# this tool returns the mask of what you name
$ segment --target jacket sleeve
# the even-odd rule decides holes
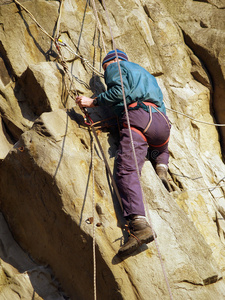
[[[118,103],[119,102],[123,101],[123,96],[121,82],[119,71],[117,63],[113,63],[107,67],[107,69],[105,73],[105,82],[107,86],[107,91],[100,94],[97,98],[97,102],[99,106],[104,106],[104,105],[108,106],[112,106]],[[126,97],[129,93],[130,88],[128,83],[127,76],[127,72],[125,68],[121,66],[120,65],[122,75],[124,91],[125,91],[125,95]]]

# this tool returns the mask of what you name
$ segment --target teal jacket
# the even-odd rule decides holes
[[[160,111],[166,114],[166,110],[163,101],[163,95],[161,90],[154,76],[152,75],[146,70],[137,64],[132,62],[126,61],[120,61],[120,64],[122,75],[126,101],[127,105],[133,102],[140,101],[145,101],[147,100],[157,105]],[[98,95],[97,102],[99,106],[112,106],[116,114],[120,116],[124,111],[123,95],[122,90],[120,76],[117,62],[116,62],[109,65],[106,69],[104,76],[105,82],[108,90]],[[153,108],[153,113],[156,110]],[[145,108],[148,110],[148,107]]]

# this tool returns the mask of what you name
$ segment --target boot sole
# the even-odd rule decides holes
[[[153,241],[154,240],[154,236],[153,235],[143,240],[141,240],[141,244],[147,244]]]
[[[139,249],[137,248],[141,245],[139,244],[134,244],[133,246],[128,249],[124,250],[125,251],[121,250],[121,252],[119,249],[118,253],[118,256],[127,256],[131,254],[137,249]]]
[[[141,239],[140,242],[142,243],[139,243],[135,244],[128,249],[124,250],[125,251],[121,250],[121,252],[119,249],[118,254],[118,256],[127,256],[131,254],[136,250],[143,244],[147,244],[153,241],[154,239],[153,235],[145,239]]]

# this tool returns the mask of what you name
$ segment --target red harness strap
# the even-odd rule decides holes
[[[145,105],[153,107],[163,116],[166,121],[169,127],[169,124],[167,120],[163,114],[157,109],[157,105],[154,104],[150,102],[143,102]],[[145,136],[140,130],[136,128],[131,126],[130,129],[136,132],[143,138],[146,143],[147,141],[147,140]],[[150,109],[150,120],[143,132],[145,133],[150,126],[152,121],[151,107]],[[157,145],[148,144],[149,146],[156,147],[161,147],[168,143],[170,136],[168,138],[163,144]],[[128,106],[129,108],[132,107],[132,108],[137,106],[138,104],[136,101]],[[128,125],[125,123],[123,123],[123,127],[128,128]]]
[[[131,130],[135,131],[136,132],[143,138],[146,143],[147,141],[147,140],[143,133],[139,130],[137,128],[130,126]],[[128,128],[128,125],[125,123],[123,123],[123,127]]]
[[[145,105],[150,106],[157,107],[157,105],[150,102],[143,102]],[[131,103],[128,107],[136,107],[138,104],[138,102],[133,102],[135,103]]]
[[[156,147],[161,147],[167,144],[169,141],[170,135],[168,138],[163,144],[157,145],[148,144],[149,146]]]

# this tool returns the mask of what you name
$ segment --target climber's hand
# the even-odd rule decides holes
[[[76,99],[76,103],[81,107],[86,107],[91,108],[89,107],[94,107],[93,101],[94,99],[84,96],[77,96]]]

